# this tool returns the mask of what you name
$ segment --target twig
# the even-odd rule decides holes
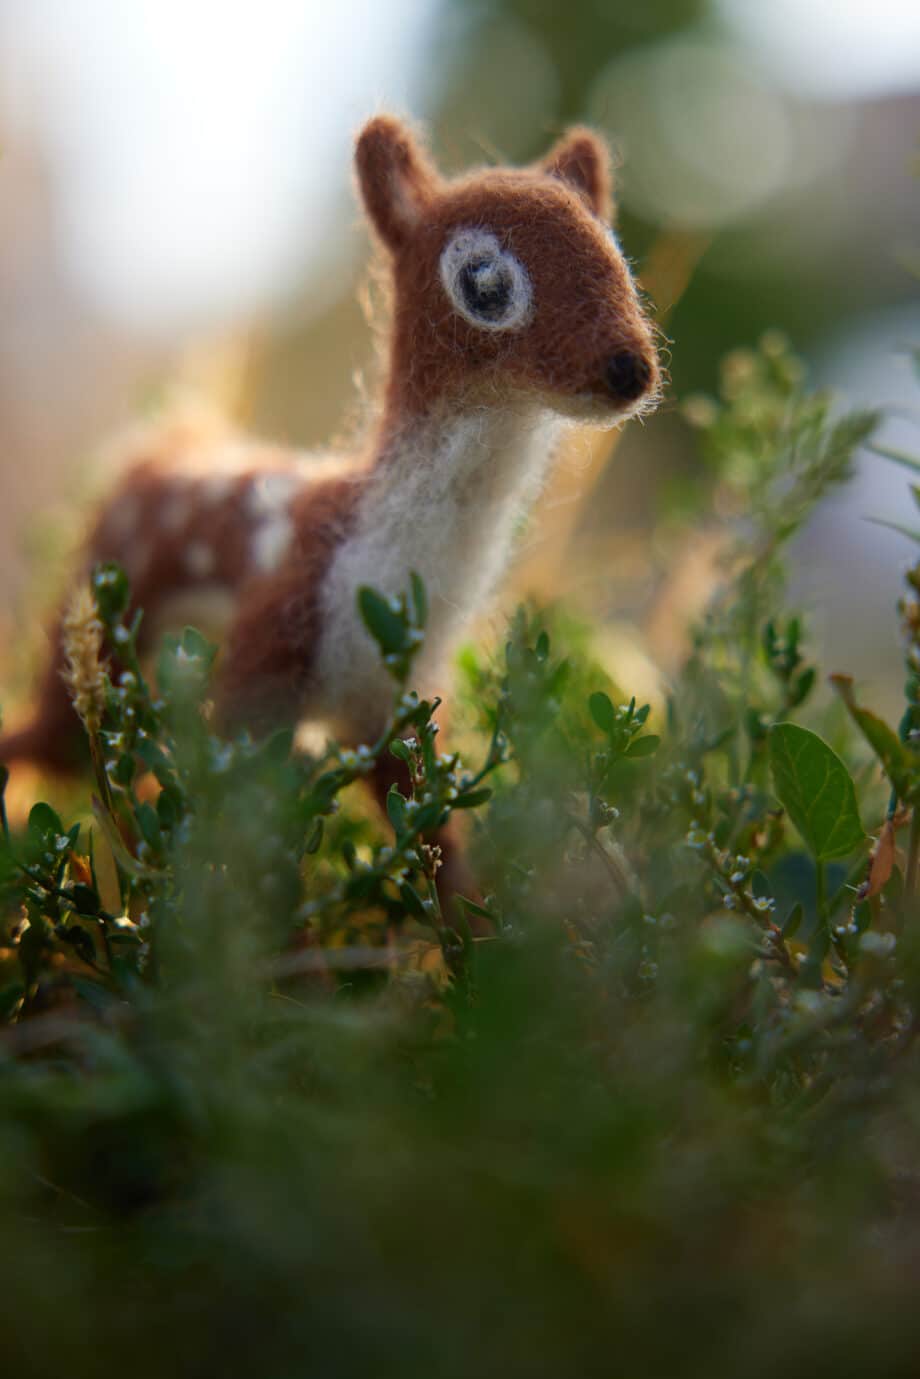
[[[920,859],[920,813],[915,806],[912,812],[909,839],[908,854],[905,877],[904,904],[905,912],[909,909],[914,899],[916,890],[918,863]]]

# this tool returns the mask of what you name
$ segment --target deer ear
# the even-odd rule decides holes
[[[604,220],[609,220],[612,210],[610,160],[607,145],[588,128],[577,127],[568,131],[543,160],[542,167],[545,172],[565,182],[583,198],[593,212]]]
[[[368,213],[378,233],[389,248],[395,252],[405,245],[419,222],[437,183],[437,174],[408,128],[393,117],[379,115],[364,126],[357,140],[355,162],[361,193]]]

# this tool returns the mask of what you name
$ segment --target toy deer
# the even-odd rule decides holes
[[[128,574],[149,635],[171,621],[195,621],[195,600],[220,601],[230,621],[217,670],[216,707],[219,724],[261,732],[309,718],[328,726],[340,741],[355,744],[376,737],[391,705],[391,684],[358,612],[355,593],[364,583],[396,595],[418,570],[429,594],[428,630],[413,682],[423,694],[434,691],[456,636],[493,587],[508,558],[516,519],[538,488],[566,419],[609,427],[653,403],[660,382],[653,333],[609,224],[609,174],[605,147],[589,130],[573,129],[539,165],[521,169],[492,168],[445,181],[404,124],[382,115],[364,126],[356,145],[357,176],[366,210],[389,258],[394,292],[388,371],[379,423],[364,452],[322,460],[217,430],[162,423],[139,436],[120,484],[101,511],[85,547],[85,564],[117,560]],[[54,769],[69,764],[77,722],[61,675],[62,655],[58,626],[32,723],[0,740],[0,762],[26,756]]]

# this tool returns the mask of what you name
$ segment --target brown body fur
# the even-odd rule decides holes
[[[355,153],[358,177],[367,210],[390,258],[395,293],[388,376],[379,428],[366,454],[328,474],[288,451],[222,434],[203,436],[167,429],[138,444],[134,461],[98,519],[86,545],[85,569],[101,559],[123,564],[151,633],[179,595],[219,589],[233,610],[217,676],[217,721],[227,728],[245,724],[260,732],[309,714],[318,649],[332,616],[322,597],[331,566],[347,542],[361,539],[375,519],[367,504],[391,472],[397,485],[408,461],[419,466],[436,461],[411,438],[431,434],[432,421],[532,403],[575,418],[610,424],[651,403],[659,383],[653,333],[608,226],[609,182],[604,147],[587,131],[572,131],[540,165],[526,170],[485,170],[450,183],[441,179],[405,126],[381,116],[362,130]],[[455,309],[438,270],[446,239],[466,226],[486,229],[527,271],[535,305],[530,321],[520,329],[479,329]],[[41,685],[34,719],[25,730],[0,739],[0,761],[29,756],[55,768],[69,764],[75,721],[61,677],[60,633],[52,629],[52,657]],[[630,359],[632,389],[613,384],[610,359]],[[355,722],[353,737],[371,736],[375,724]],[[475,502],[475,475],[466,485],[464,502]],[[275,484],[284,499],[270,497]]]

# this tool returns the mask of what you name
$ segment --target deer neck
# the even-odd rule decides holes
[[[391,596],[407,590],[410,571],[416,570],[425,582],[429,601],[429,618],[424,648],[415,667],[414,684],[424,694],[439,688],[444,661],[459,633],[499,580],[511,551],[515,525],[537,494],[554,447],[560,424],[547,411],[528,402],[446,408],[397,423],[385,421],[353,523],[334,558],[323,586],[325,631],[317,665],[320,692],[350,718],[366,721],[368,705],[378,707],[387,690],[377,651],[356,612],[356,590],[366,583]]]

